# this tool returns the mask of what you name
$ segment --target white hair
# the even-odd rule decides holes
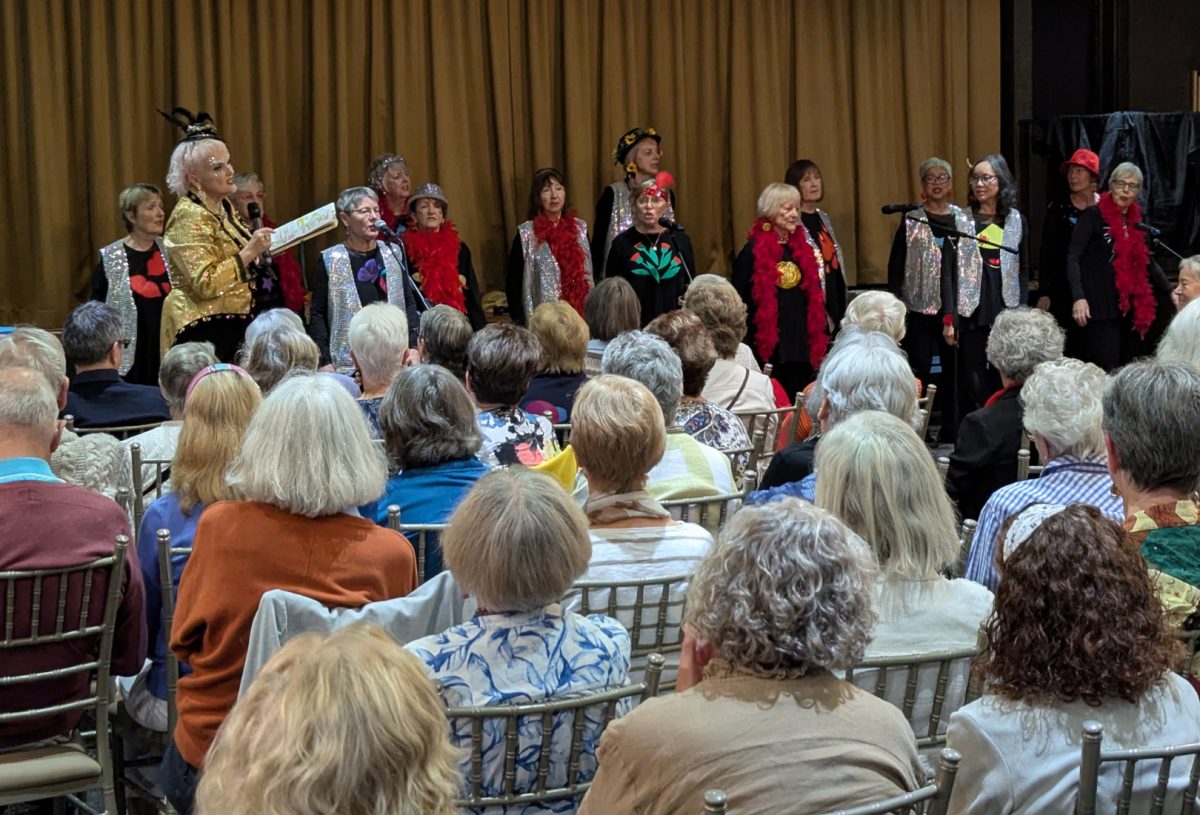
[[[229,484],[243,499],[271,504],[293,514],[312,518],[331,515],[380,498],[386,477],[386,464],[383,450],[373,442],[362,413],[346,390],[332,377],[296,373],[277,385],[258,407],[243,437],[242,448],[229,471]]]
[[[32,432],[53,433],[58,412],[57,393],[51,390],[41,372],[32,368],[10,367],[0,369],[0,427],[17,428]]]
[[[301,317],[290,309],[281,307],[270,309],[258,315],[246,329],[243,342],[243,349],[248,349],[256,337],[260,334],[273,329],[288,327],[304,332],[305,328]]]
[[[1193,301],[1185,305],[1172,320],[1157,349],[1156,357],[1161,361],[1168,362],[1184,362],[1200,372],[1200,301]]]
[[[854,297],[847,306],[841,325],[844,329],[851,325],[857,325],[868,331],[878,331],[886,334],[898,343],[904,338],[906,330],[906,308],[903,302],[892,293],[882,290],[868,290]]]
[[[1109,178],[1109,186],[1119,179],[1124,178],[1131,177],[1136,179],[1139,185],[1144,184],[1144,175],[1142,170],[1135,164],[1131,162],[1122,162],[1115,167],[1111,172]]]
[[[987,341],[986,352],[987,359],[1001,375],[1016,383],[1023,383],[1039,364],[1062,357],[1065,343],[1065,333],[1054,317],[1047,312],[1025,306],[1003,310],[995,319]]]
[[[195,172],[198,162],[208,157],[214,148],[224,143],[217,139],[208,138],[197,140],[180,142],[172,153],[166,180],[167,187],[177,198],[184,198],[190,191],[187,180],[188,172]]]
[[[799,189],[789,184],[777,182],[766,186],[761,193],[757,201],[757,216],[770,219],[777,215],[787,204],[792,203],[799,205],[801,201],[801,195]]]
[[[386,302],[375,302],[363,307],[351,320],[349,328],[349,345],[365,382],[390,383],[403,364],[403,357],[408,348],[408,333],[407,316],[403,309]]]
[[[1020,394],[1024,427],[1031,437],[1035,434],[1042,436],[1047,446],[1049,460],[1065,455],[1082,458],[1103,452],[1102,399],[1107,378],[1105,372],[1096,365],[1071,358],[1061,358],[1041,363],[1024,383]]]
[[[912,426],[916,418],[917,396],[915,380],[905,355],[890,337],[880,332],[847,329],[839,338],[821,368],[819,379],[825,402],[829,405],[828,424],[831,428],[855,413],[865,410],[880,410],[893,415]]]
[[[621,333],[607,345],[601,361],[602,374],[613,374],[631,379],[645,385],[659,402],[667,428],[673,426],[678,406],[683,394],[683,373],[680,358],[662,338],[640,330]]]
[[[8,334],[0,337],[0,368],[7,367],[29,368],[39,372],[57,397],[66,378],[66,356],[60,341],[47,330],[29,325],[18,325]]]

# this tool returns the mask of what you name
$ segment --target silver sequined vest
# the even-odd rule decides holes
[[[337,372],[352,376],[355,368],[350,352],[349,329],[351,319],[363,307],[357,290],[348,250],[343,244],[338,244],[323,251],[322,256],[328,273],[329,325],[329,343],[330,357]],[[387,302],[402,309],[406,309],[406,294],[400,264],[394,254],[380,244],[379,256],[383,261],[387,282]]]
[[[137,343],[137,311],[129,281],[129,266],[124,239],[120,239],[100,249],[99,253],[108,285],[106,304],[114,308],[120,316],[124,338],[129,344],[123,355],[119,370],[120,375],[126,374],[134,362]],[[171,271],[161,238],[155,238],[155,243],[169,277]]]
[[[521,224],[518,229],[524,260],[524,271],[522,283],[522,295],[527,319],[532,316],[534,309],[541,303],[558,301],[561,297],[561,271],[549,245],[541,242],[535,237],[532,219]],[[578,239],[584,258],[585,275],[589,291],[593,283],[593,273],[587,239],[587,224],[583,219],[577,218]]]

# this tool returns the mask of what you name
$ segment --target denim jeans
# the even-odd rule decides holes
[[[159,783],[162,791],[168,800],[180,815],[191,815],[198,778],[199,770],[191,765],[182,757],[173,741],[169,745],[162,760]]]

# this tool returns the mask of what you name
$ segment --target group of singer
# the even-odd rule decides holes
[[[387,153],[372,161],[365,186],[348,187],[335,200],[344,239],[320,253],[307,290],[292,250],[270,254],[273,224],[264,215],[265,186],[255,174],[235,174],[229,150],[210,117],[177,108],[168,118],[185,133],[171,155],[166,185],[178,201],[167,219],[160,191],[151,184],[138,183],[120,193],[118,204],[128,236],[101,249],[91,295],[118,308],[127,336],[121,372],[131,383],[156,384],[160,357],[176,342],[211,341],[220,360],[233,360],[251,318],[280,306],[306,317],[324,366],[347,375],[356,369],[349,347],[349,321],[364,305],[382,300],[407,310],[410,347],[416,347],[419,312],[443,304],[464,313],[476,331],[488,321],[470,250],[450,218],[450,199],[436,182],[416,186],[404,157]],[[1150,349],[1147,335],[1172,288],[1139,227],[1143,172],[1127,161],[1112,168],[1102,194],[1099,157],[1080,148],[1061,167],[1071,196],[1051,206],[1044,226],[1037,303],[1030,303],[1029,225],[1016,207],[1017,191],[1007,161],[999,154],[987,155],[969,166],[969,207],[952,204],[954,168],[943,158],[931,157],[918,166],[921,204],[904,207],[888,262],[888,287],[909,311],[903,344],[918,380],[928,382],[937,357],[945,391],[940,441],[953,443],[959,420],[1004,389],[1000,376],[986,361],[989,330],[1001,311],[1029,304],[1050,311],[1068,329],[1068,353],[1109,371]],[[591,233],[571,205],[567,180],[557,168],[541,168],[533,174],[526,215],[511,242],[505,284],[508,315],[522,325],[541,303],[564,301],[582,314],[585,297],[599,278],[620,277],[628,281],[639,299],[641,325],[678,307],[696,268],[691,241],[675,222],[674,179],[660,168],[663,137],[653,128],[634,127],[620,136],[611,156],[624,175],[601,192]],[[747,307],[746,344],[791,397],[811,383],[847,307],[846,268],[832,222],[818,206],[825,194],[820,168],[807,158],[788,166],[783,182],[767,184],[757,200],[757,217],[732,265],[731,281]]]

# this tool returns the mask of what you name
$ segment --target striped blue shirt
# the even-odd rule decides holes
[[[816,473],[813,472],[796,482],[790,482],[773,487],[755,491],[747,496],[744,503],[748,505],[759,505],[773,502],[789,497],[796,497],[811,503],[815,503],[815,493]]]
[[[1112,485],[1103,454],[1082,459],[1071,456],[1061,456],[1048,463],[1038,478],[1013,483],[999,489],[989,499],[981,512],[966,566],[965,577],[995,590],[999,579],[995,566],[995,552],[999,530],[1006,519],[1035,504],[1085,504],[1097,507],[1106,517],[1118,522],[1124,519],[1122,500],[1112,494]]]

